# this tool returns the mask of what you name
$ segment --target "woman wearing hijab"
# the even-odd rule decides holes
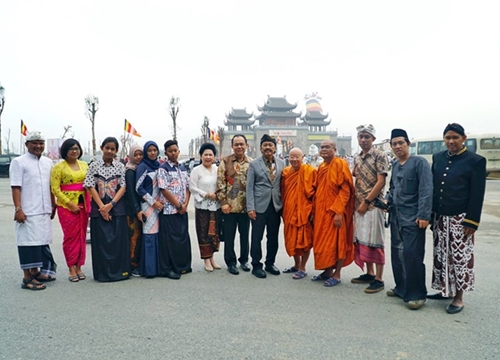
[[[132,271],[132,276],[140,276],[139,268],[142,238],[142,213],[140,199],[135,189],[136,187],[136,171],[138,164],[143,160],[143,154],[142,147],[138,145],[132,145],[129,151],[128,161],[126,165],[125,180],[126,178],[126,211],[128,228],[128,232],[130,243],[130,251]]]
[[[205,270],[211,272],[215,269],[220,269],[220,267],[215,261],[213,257],[214,253],[219,251],[220,242],[218,233],[222,215],[220,208],[220,204],[217,200],[216,192],[217,174],[217,167],[214,163],[216,154],[216,149],[214,145],[210,143],[205,143],[200,147],[199,154],[203,164],[193,169],[190,179],[189,188],[195,199],[195,211],[196,229],[201,257],[204,261]]]
[[[433,223],[434,253],[432,288],[441,293],[427,296],[432,299],[441,299],[452,298],[452,302],[447,306],[446,311],[450,314],[455,314],[463,310],[463,292],[474,290],[475,277],[474,268],[474,235],[479,226],[485,192],[486,172],[486,159],[468,150],[464,144],[467,138],[464,128],[460,124],[453,123],[447,125],[443,133],[443,137],[447,150],[433,155],[432,171],[434,188],[433,203],[434,219]]]
[[[159,275],[159,260],[158,241],[159,219],[159,213],[163,208],[163,204],[159,201],[160,191],[158,185],[157,178],[158,170],[160,166],[158,159],[159,149],[156,143],[152,141],[147,141],[143,149],[144,156],[142,161],[137,168],[136,177],[136,190],[141,198],[141,204],[143,227],[143,236],[140,266],[140,275],[147,277],[153,277]]]

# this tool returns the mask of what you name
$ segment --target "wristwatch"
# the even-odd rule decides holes
[[[364,203],[368,205],[372,204],[370,203],[372,202],[367,199],[364,199]]]
[[[111,203],[113,207],[116,206],[116,202],[112,200]]]
[[[22,210],[22,208],[20,205],[19,207],[15,207],[15,211],[17,214],[17,212]]]
[[[182,205],[178,206],[180,207],[175,207],[177,211],[183,210],[182,209]]]

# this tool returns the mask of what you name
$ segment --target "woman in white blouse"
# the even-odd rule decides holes
[[[200,148],[199,152],[202,162],[200,166],[195,167],[191,173],[189,189],[195,200],[195,213],[196,229],[200,252],[201,257],[204,261],[205,270],[211,272],[215,269],[221,268],[215,261],[213,257],[214,252],[219,251],[220,242],[219,237],[219,228],[221,220],[221,215],[220,204],[217,199],[216,195],[217,167],[214,163],[216,155],[216,149],[214,145],[210,143],[204,143]]]

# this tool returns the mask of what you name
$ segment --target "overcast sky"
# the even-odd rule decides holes
[[[371,122],[377,130],[379,139],[388,138],[393,127],[404,127],[412,138],[441,134],[446,124],[453,121],[461,123],[468,132],[500,132],[500,1],[271,1],[109,1],[35,1],[1,0],[0,5],[0,83],[5,87],[6,103],[2,119],[2,138],[11,129],[11,141],[19,148],[20,119],[24,120],[30,130],[42,130],[48,139],[62,136],[64,125],[72,125],[76,136],[86,148],[91,137],[90,123],[84,113],[84,98],[89,92],[99,97],[100,107],[96,119],[96,136],[98,142],[107,136],[122,136],[125,117],[143,136],[136,141],[141,144],[150,139],[161,144],[171,136],[168,102],[172,94],[181,98],[179,139],[182,151],[186,153],[189,140],[198,135],[204,116],[209,116],[211,127],[220,126],[231,107],[257,112],[257,105],[263,105],[268,96],[286,96],[291,103],[299,102],[298,110],[305,110],[304,94],[319,92],[324,112],[328,112],[332,121],[331,128],[338,130],[340,135],[355,135],[355,126]]]

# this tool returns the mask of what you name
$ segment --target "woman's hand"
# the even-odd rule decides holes
[[[154,208],[158,211],[164,210],[163,209],[164,205],[159,201],[156,201],[153,205]]]
[[[80,207],[72,202],[71,201],[67,203],[67,205],[69,209],[72,213],[77,214],[80,212]]]

